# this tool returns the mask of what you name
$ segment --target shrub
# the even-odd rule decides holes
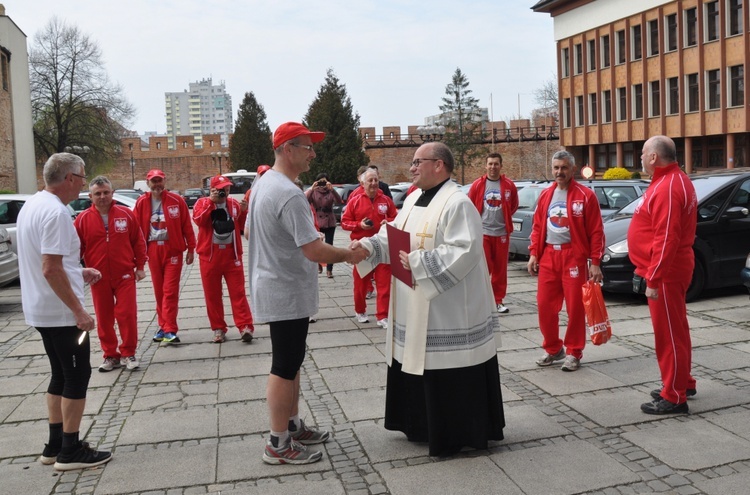
[[[616,168],[611,168],[606,171],[603,175],[603,179],[608,180],[615,180],[630,179],[632,176],[631,172],[624,168],[620,167],[614,167]]]
[[[635,171],[631,174],[631,179],[641,179],[642,177],[640,173],[641,172]]]

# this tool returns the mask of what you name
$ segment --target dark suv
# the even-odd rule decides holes
[[[186,202],[188,207],[192,208],[199,198],[206,196],[203,189],[199,188],[190,188],[185,190],[184,194],[182,195]]]
[[[519,207],[512,219],[513,225],[509,250],[510,255],[515,258],[529,256],[529,248],[533,217],[538,200],[543,190],[553,185],[551,180],[547,180],[529,183],[525,183],[518,189]],[[602,214],[605,218],[629,203],[636,198],[641,196],[648,187],[649,182],[644,180],[578,180],[579,184],[593,189],[597,196]]]

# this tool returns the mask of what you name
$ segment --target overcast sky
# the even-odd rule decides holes
[[[271,129],[288,120],[301,121],[323,82],[330,67],[345,86],[363,126],[376,127],[379,135],[383,126],[399,125],[405,133],[407,125],[422,125],[426,116],[437,114],[447,84],[458,66],[467,76],[474,95],[496,120],[506,120],[519,112],[527,117],[535,106],[533,91],[555,75],[555,50],[552,21],[548,14],[533,13],[530,9],[538,0],[506,0],[356,1],[329,0],[320,2],[228,0],[131,0],[123,3],[104,0],[2,0],[7,14],[27,36],[30,48],[36,35],[53,16],[75,25],[100,45],[110,79],[121,84],[138,113],[130,128],[142,134],[147,131],[166,132],[164,93],[187,90],[189,83],[212,77],[215,84],[223,80],[232,98],[234,119],[246,91],[252,91],[265,109]]]

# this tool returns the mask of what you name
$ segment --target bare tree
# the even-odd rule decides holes
[[[103,67],[102,53],[97,43],[77,28],[53,17],[43,29],[35,35],[29,58],[32,107],[35,143],[38,157],[45,158],[56,152],[64,151],[68,147],[88,147],[89,152],[85,158],[92,172],[96,165],[110,164],[119,151],[120,139],[127,132],[125,126],[130,123],[135,114],[135,109],[124,97],[122,88],[117,84],[111,83]]]
[[[534,94],[535,100],[539,108],[535,109],[532,114],[535,118],[539,116],[553,116],[557,121],[558,111],[558,90],[557,79],[554,77],[544,82],[539,88],[534,90]]]

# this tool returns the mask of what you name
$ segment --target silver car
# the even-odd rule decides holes
[[[7,229],[0,227],[0,286],[6,285],[14,281],[19,277],[18,258],[11,248],[10,234],[8,233]]]

